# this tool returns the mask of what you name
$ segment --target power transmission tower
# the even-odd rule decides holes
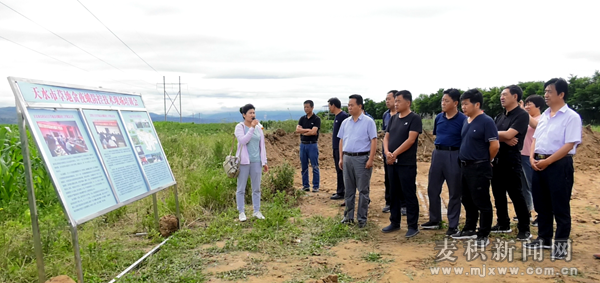
[[[177,113],[179,114],[180,122],[182,122],[182,108],[181,83],[181,79],[179,75],[179,82],[177,83],[166,83],[166,79],[164,75],[163,77],[163,82],[162,84],[158,83],[157,88],[162,85],[163,89],[164,97],[164,109],[165,121],[167,121],[167,117],[169,112],[170,112],[171,108],[174,108]],[[177,85],[178,87],[178,91],[174,98],[172,99],[168,92],[167,93],[166,88],[167,84],[168,86]],[[167,108],[167,97],[170,102],[170,105],[168,111]],[[178,109],[176,103],[178,99],[179,101],[179,107]]]

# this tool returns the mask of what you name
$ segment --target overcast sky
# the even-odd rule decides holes
[[[569,75],[590,76],[600,68],[600,37],[597,32],[600,1],[282,1],[179,1],[79,0],[138,55],[134,54],[76,0],[37,1],[19,0],[0,0],[0,78],[11,76],[141,93],[150,112],[163,113],[163,88],[155,86],[166,76],[167,83],[176,83],[181,75],[184,115],[237,109],[244,104],[253,103],[259,111],[284,109],[301,110],[304,99],[313,99],[320,108],[331,97],[338,97],[345,103],[350,94],[356,93],[380,102],[389,89],[407,89],[415,95],[434,92],[441,88],[458,88],[489,87]],[[14,98],[8,82],[0,82],[0,106],[14,106]],[[170,87],[166,90],[173,96],[178,90]]]

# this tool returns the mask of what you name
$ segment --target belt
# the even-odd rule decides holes
[[[301,141],[302,144],[315,144],[318,142],[316,141]]]
[[[343,152],[344,155],[353,156],[364,156],[370,154],[370,152],[360,152],[356,153],[348,152]]]
[[[547,159],[552,155],[550,154],[540,154],[534,153],[534,159],[537,160],[542,160]],[[564,157],[571,157],[574,155],[570,154],[568,154]]]
[[[460,160],[460,163],[463,167],[475,164],[479,164],[489,162],[491,161],[485,160]]]
[[[460,149],[459,147],[452,147],[439,145],[435,145],[435,148],[438,150],[452,151],[456,151]]]

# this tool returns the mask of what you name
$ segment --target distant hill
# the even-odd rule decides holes
[[[4,108],[0,108],[0,124],[17,124],[17,118],[16,107],[2,107]]]
[[[241,121],[242,118],[239,112],[232,111],[230,112],[223,112],[211,114],[200,114],[199,118],[198,115],[193,116],[186,116],[182,117],[182,122],[188,123],[192,122],[197,123],[225,123]],[[278,121],[291,119],[298,120],[305,113],[302,111],[261,111],[256,119],[263,120],[271,120]],[[16,124],[17,120],[16,107],[2,107],[0,110],[0,124]],[[150,113],[152,121],[164,121],[165,119],[164,114]],[[177,116],[168,116],[166,120],[178,122],[180,118]]]

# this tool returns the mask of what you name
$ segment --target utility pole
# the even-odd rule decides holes
[[[166,79],[164,75],[163,78],[163,84],[162,82],[163,89],[164,109],[165,121],[167,121],[168,117],[168,113],[170,112],[171,108],[174,108],[177,113],[179,113],[180,119],[180,124],[182,121],[182,107],[181,82],[181,78],[179,75],[179,82],[177,83],[178,87],[178,92],[175,96],[173,100],[166,90],[166,86],[169,85],[171,86],[176,84],[174,83],[166,83]],[[169,107],[167,110],[167,97],[170,102],[171,102]],[[179,100],[179,108],[178,108],[176,103],[178,98]],[[157,84],[157,88],[159,85],[161,84]]]

